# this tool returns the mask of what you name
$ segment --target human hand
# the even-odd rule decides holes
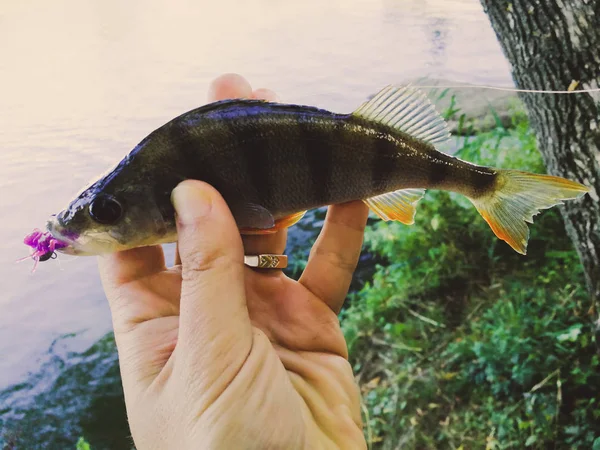
[[[138,449],[366,449],[360,414],[360,395],[347,359],[347,349],[337,318],[359,257],[368,210],[362,202],[330,206],[322,232],[312,250],[306,269],[298,282],[288,278],[279,270],[260,271],[243,265],[244,246],[247,254],[268,253],[282,254],[285,247],[287,230],[270,235],[241,237],[228,207],[216,190],[201,181],[185,181],[174,190],[173,199],[178,217],[178,255],[175,267],[167,268],[161,246],[145,247],[100,257],[99,263],[102,280],[111,309],[131,432]],[[274,101],[274,94],[266,90],[252,91],[247,82],[239,76],[227,75],[214,80],[208,100],[252,96]]]

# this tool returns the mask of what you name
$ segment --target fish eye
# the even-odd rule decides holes
[[[90,216],[97,222],[101,224],[110,225],[115,223],[122,217],[123,209],[121,205],[114,197],[104,194],[95,197],[90,204],[89,209]]]

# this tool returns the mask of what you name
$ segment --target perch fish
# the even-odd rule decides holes
[[[497,236],[521,254],[525,254],[529,232],[526,224],[541,210],[580,196],[589,190],[582,184],[557,177],[475,165],[439,151],[435,146],[450,137],[446,123],[423,93],[409,86],[388,86],[350,114],[339,114],[312,107],[253,100],[227,100],[208,104],[177,117],[148,135],[115,167],[84,190],[62,211],[50,218],[46,231],[37,230],[24,240],[33,250],[33,260],[47,260],[54,251],[75,255],[93,255],[177,241],[174,210],[170,200],[172,190],[184,179],[202,180],[214,186],[225,199],[242,234],[270,233],[295,224],[308,209],[360,199],[381,219],[413,224],[417,203],[428,189],[439,189],[462,194],[470,200]]]

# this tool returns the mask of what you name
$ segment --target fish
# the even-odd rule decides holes
[[[34,259],[49,259],[49,252],[56,251],[73,255],[96,255],[177,241],[175,212],[170,199],[173,188],[186,179],[202,180],[216,188],[228,204],[241,234],[268,234],[292,226],[310,209],[361,199],[381,219],[413,224],[417,206],[427,189],[447,190],[466,196],[498,237],[519,253],[525,254],[530,230],[527,225],[539,211],[583,195],[590,190],[580,183],[555,176],[476,165],[440,151],[437,146],[451,137],[447,124],[424,93],[413,87],[388,85],[351,113],[336,113],[314,107],[248,99],[223,100],[205,105],[180,115],[149,134],[113,168],[86,187],[61,211],[49,219],[44,232],[37,230],[26,238]]]

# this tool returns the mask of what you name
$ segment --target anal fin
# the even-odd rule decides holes
[[[240,228],[240,233],[244,235],[255,235],[272,234],[282,229],[290,227],[299,221],[305,215],[306,211],[302,211],[275,220],[274,226],[270,228],[266,229],[260,229],[256,228],[244,227]]]
[[[364,203],[368,205],[370,209],[382,219],[386,221],[393,220],[409,225],[414,224],[414,216],[416,212],[416,205],[425,193],[425,189],[405,189],[383,194],[378,196],[363,200]]]

